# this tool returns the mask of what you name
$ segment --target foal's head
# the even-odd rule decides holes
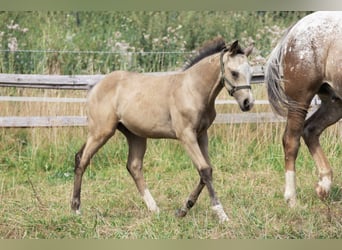
[[[236,40],[232,45],[221,52],[221,59],[220,59],[222,79],[221,80],[225,87],[228,91],[230,95],[234,97],[238,103],[242,111],[248,111],[252,108],[254,103],[254,99],[251,92],[251,88],[250,83],[252,75],[252,68],[249,64],[247,58],[251,53],[253,49],[253,45],[243,50]]]

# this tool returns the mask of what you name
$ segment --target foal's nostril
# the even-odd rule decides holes
[[[249,98],[246,98],[242,103],[241,110],[243,111],[247,111],[251,110],[254,104],[254,100]]]
[[[243,103],[243,110],[246,111],[250,110],[250,103],[249,99],[245,99]]]

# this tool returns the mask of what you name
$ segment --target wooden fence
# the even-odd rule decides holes
[[[61,75],[44,75],[22,74],[0,74],[0,87],[8,87],[29,88],[52,89],[87,90],[105,76],[103,75],[75,75],[71,76]],[[29,127],[41,127],[64,126],[85,126],[87,123],[86,117],[82,116],[39,116],[29,117],[9,116],[5,117],[1,116],[1,103],[0,106],[0,127],[18,127],[22,128]],[[285,120],[276,116],[272,113],[246,113],[230,114],[218,114],[214,122],[215,123],[249,123],[272,122],[281,122]],[[85,102],[86,98],[60,98],[11,96],[4,96],[0,94],[0,102],[10,101],[21,102],[66,102],[70,103]],[[252,84],[264,83],[264,71],[262,66],[258,66],[253,68]],[[216,105],[236,103],[234,100],[217,100]],[[268,104],[268,100],[256,100],[255,104]],[[160,75],[174,73],[172,72],[159,72],[157,73],[145,73]]]

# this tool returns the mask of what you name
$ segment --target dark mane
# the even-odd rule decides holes
[[[226,48],[226,46],[225,42],[222,37],[218,37],[206,43],[200,48],[199,47],[197,54],[192,58],[187,61],[183,67],[183,71],[187,69],[188,69],[201,60],[206,57],[212,55],[221,51]]]

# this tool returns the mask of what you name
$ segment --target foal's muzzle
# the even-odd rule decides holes
[[[246,98],[242,103],[240,106],[241,110],[244,112],[251,110],[254,105],[254,101],[253,99],[251,100],[250,98]]]

